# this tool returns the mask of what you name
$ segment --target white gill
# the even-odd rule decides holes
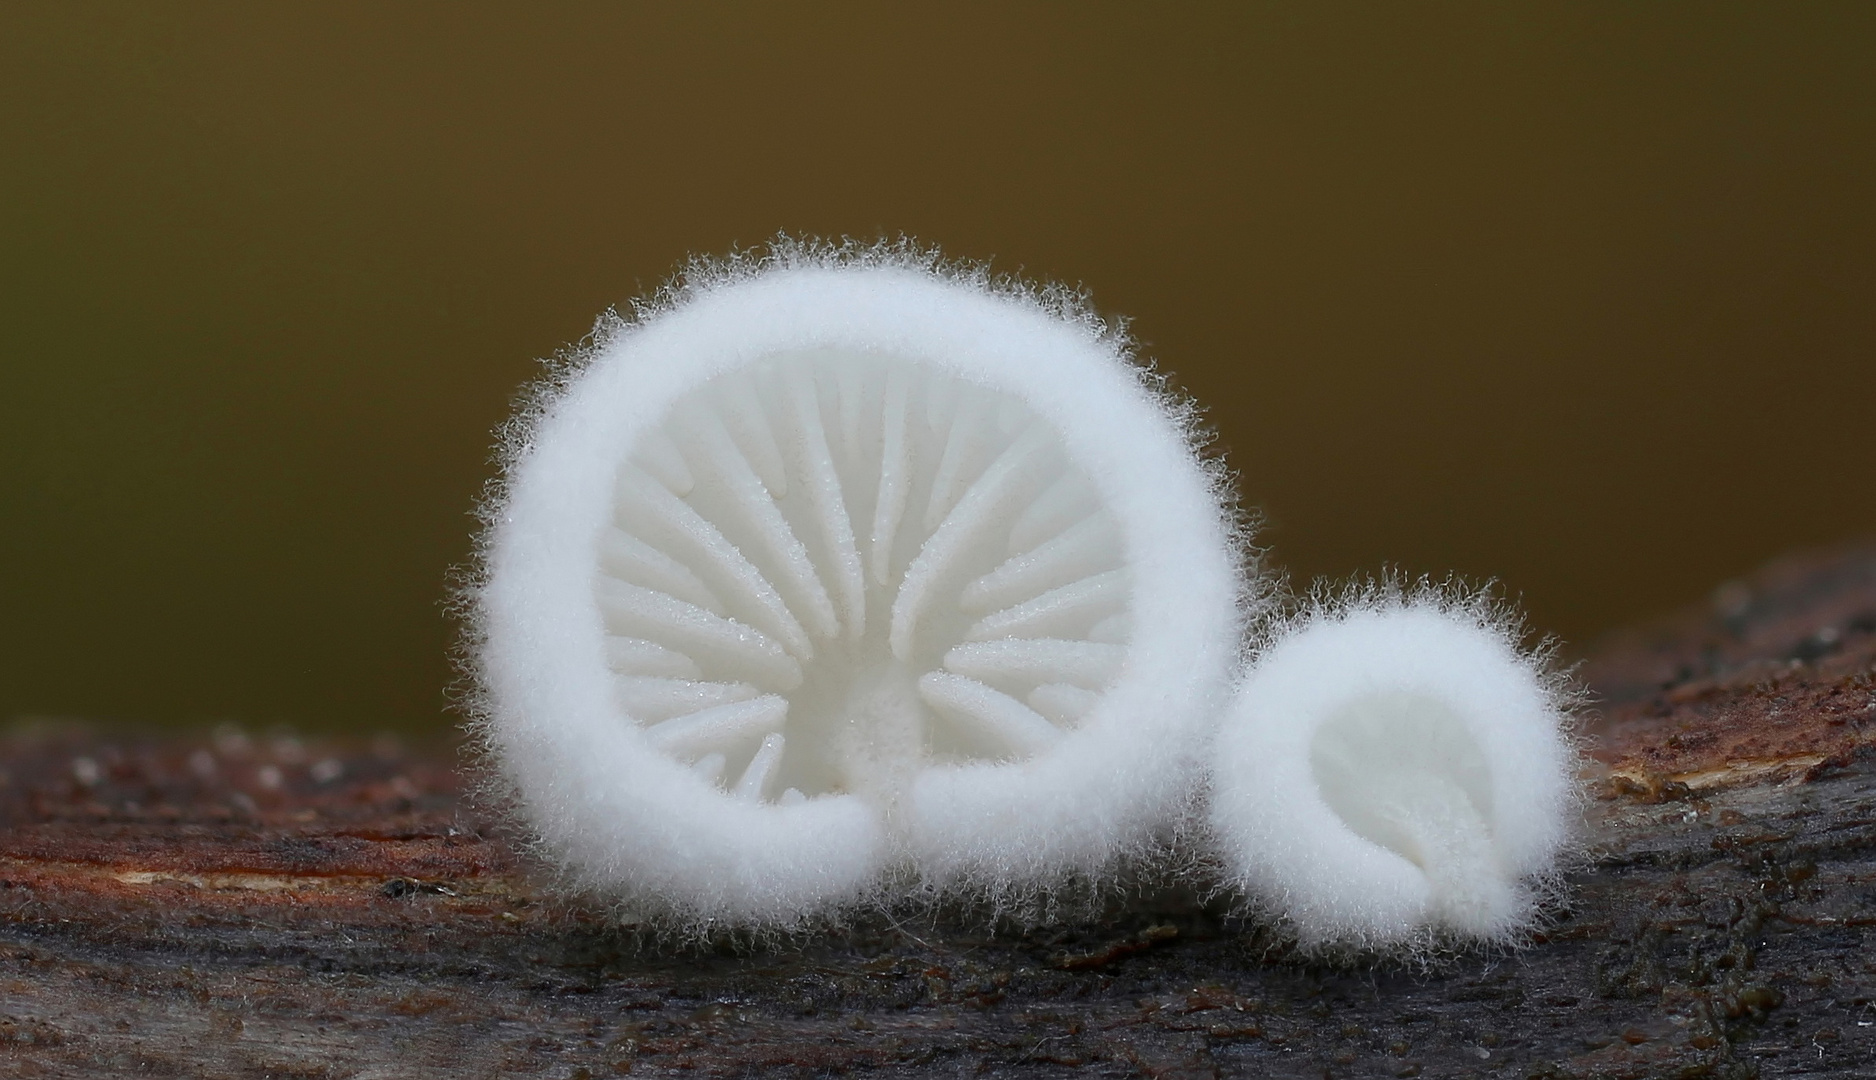
[[[595,595],[608,629],[607,655],[621,717],[643,726],[655,745],[737,798],[782,803],[846,791],[889,798],[906,772],[940,763],[1019,760],[1049,748],[1092,710],[1125,661],[1130,590],[1120,530],[1086,476],[1065,460],[1057,433],[1018,400],[912,361],[884,356],[820,352],[779,357],[717,377],[685,396],[620,465],[613,525],[599,543]]]

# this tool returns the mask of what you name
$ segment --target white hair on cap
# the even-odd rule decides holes
[[[1150,841],[1186,805],[1195,751],[1225,702],[1239,642],[1240,548],[1219,471],[1196,455],[1191,418],[1080,300],[949,268],[908,245],[825,247],[781,241],[767,256],[701,264],[628,323],[614,318],[510,430],[505,482],[489,503],[480,579],[472,591],[479,728],[540,848],[581,886],[680,920],[779,926],[866,900],[889,872],[999,892],[1100,872]]]
[[[1570,833],[1578,787],[1564,695],[1540,656],[1520,653],[1515,634],[1482,600],[1451,600],[1433,592],[1377,588],[1319,605],[1276,634],[1248,671],[1220,730],[1213,762],[1209,818],[1214,842],[1234,884],[1288,921],[1305,946],[1422,947],[1444,938],[1509,941],[1529,925]]]

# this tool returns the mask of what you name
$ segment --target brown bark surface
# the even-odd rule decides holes
[[[869,919],[842,931],[776,945],[660,946],[574,905],[548,899],[498,830],[464,804],[453,750],[256,738],[229,730],[190,740],[31,725],[0,738],[0,1076],[385,1077],[684,1075],[1542,1076],[1581,1077],[1876,1075],[1876,547],[1794,558],[1717,593],[1710,606],[1612,640],[1581,671],[1602,702],[1592,727],[1590,850],[1551,926],[1522,950],[1463,953],[1412,966],[1383,958],[1332,966],[1296,956],[1272,931],[1176,894],[1135,900],[1071,925],[994,933],[972,918]]]

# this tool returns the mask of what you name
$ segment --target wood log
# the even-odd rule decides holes
[[[1298,955],[1277,931],[1176,890],[1155,889],[1073,921],[1000,929],[969,913],[879,916],[786,942],[661,943],[610,913],[551,897],[499,826],[467,803],[452,748],[251,737],[231,728],[188,738],[49,724],[25,725],[0,738],[0,1076],[366,1077],[876,1075],[1731,1077],[1876,1075],[1876,546],[1791,559],[1717,593],[1713,605],[1616,638],[1580,670],[1602,702],[1592,726],[1590,845],[1549,925],[1521,949],[1329,963]]]

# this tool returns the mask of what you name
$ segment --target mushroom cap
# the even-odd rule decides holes
[[[1427,945],[1439,937],[1504,941],[1531,923],[1544,882],[1570,838],[1576,792],[1576,761],[1563,700],[1541,657],[1520,653],[1514,634],[1479,603],[1383,590],[1313,611],[1278,633],[1247,672],[1219,731],[1212,766],[1209,818],[1213,840],[1232,883],[1284,918],[1307,945],[1374,947]]]
[[[1196,455],[1189,415],[1131,360],[1125,342],[1063,298],[944,269],[899,249],[788,250],[770,260],[702,270],[631,323],[610,326],[512,430],[505,482],[491,504],[474,607],[481,734],[540,848],[580,886],[676,918],[779,926],[867,899],[889,874],[1002,891],[1103,870],[1144,846],[1184,805],[1196,751],[1225,698],[1239,638],[1240,558],[1218,471]],[[999,570],[1070,530],[1042,504],[1060,476],[1078,477],[1112,535],[1106,558],[1067,583]],[[907,489],[889,498],[889,426],[922,423]],[[881,542],[881,510],[910,496]],[[970,406],[980,443],[960,435]]]

